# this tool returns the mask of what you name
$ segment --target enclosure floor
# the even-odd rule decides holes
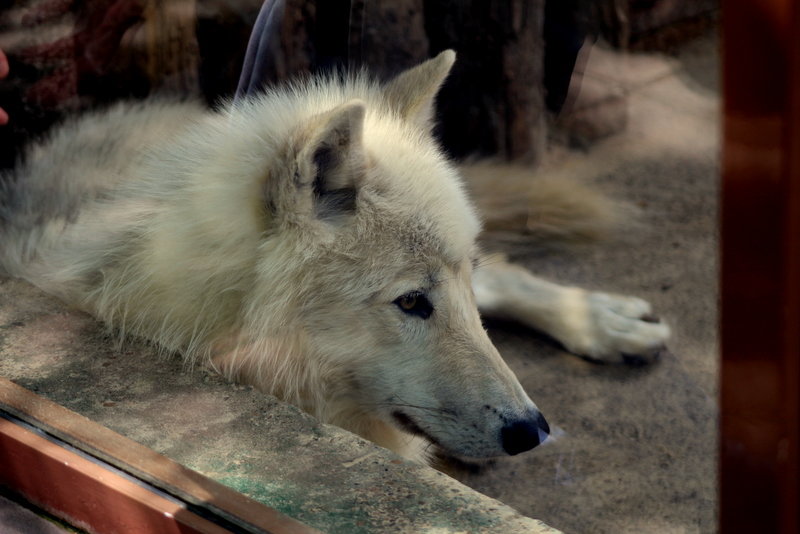
[[[719,181],[719,148],[718,43],[714,34],[685,45],[676,55],[632,54],[625,58],[595,47],[589,57],[586,76],[627,90],[630,116],[627,131],[593,145],[588,151],[556,151],[545,172],[581,177],[634,206],[638,211],[617,240],[576,250],[542,252],[529,245],[501,246],[517,260],[541,275],[568,284],[639,296],[652,302],[655,312],[673,328],[669,350],[656,365],[642,368],[596,365],[566,354],[550,341],[511,324],[488,324],[493,339],[529,394],[561,436],[530,453],[481,465],[463,466],[452,473],[462,482],[566,533],[706,533],[715,531],[718,362],[717,317],[717,204]]]

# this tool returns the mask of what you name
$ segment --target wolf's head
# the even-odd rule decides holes
[[[249,301],[251,326],[266,339],[282,339],[271,364],[263,369],[267,388],[285,395],[291,388],[297,402],[324,418],[353,429],[346,417],[369,417],[423,436],[452,453],[477,457],[519,453],[537,445],[549,432],[544,419],[501,358],[482,327],[470,281],[477,256],[478,219],[463,190],[459,176],[434,143],[430,131],[434,97],[455,60],[454,52],[448,51],[383,85],[331,81],[306,92],[297,91],[288,107],[311,109],[278,146],[263,187],[263,217],[267,226],[259,252],[257,288]],[[286,385],[303,373],[303,384]],[[273,364],[282,357],[284,362],[278,372]]]

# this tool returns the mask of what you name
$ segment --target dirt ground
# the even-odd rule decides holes
[[[692,42],[673,55],[633,54],[623,57],[597,47],[590,52],[588,70],[605,83],[618,86],[629,95],[629,124],[625,133],[604,140],[585,151],[564,151],[554,156],[546,171],[578,177],[636,208],[638,213],[614,240],[577,249],[545,252],[529,245],[499,246],[515,259],[541,275],[564,283],[642,297],[652,302],[655,312],[673,328],[669,349],[654,366],[637,368],[596,365],[566,354],[551,341],[511,324],[489,323],[492,338],[532,398],[557,430],[555,440],[527,454],[486,464],[462,466],[453,473],[462,482],[566,533],[703,533],[716,531],[717,325],[717,204],[719,173],[718,43],[714,34]]]

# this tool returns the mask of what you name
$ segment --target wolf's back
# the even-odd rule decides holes
[[[251,294],[259,244],[272,222],[264,198],[269,172],[286,175],[286,168],[276,172],[278,158],[290,158],[286,148],[305,139],[310,127],[335,107],[357,98],[379,119],[397,122],[378,84],[361,75],[347,80],[331,75],[275,89],[212,112],[195,103],[150,100],[143,103],[124,103],[61,125],[44,141],[28,148],[16,170],[1,177],[0,194],[0,271],[26,280],[74,306],[90,312],[110,326],[157,341],[164,348],[189,352],[237,319],[244,295]],[[268,183],[291,192],[298,185],[283,178]]]
[[[74,263],[76,272],[89,261],[90,248],[101,250],[106,244],[99,242],[125,231],[125,224],[117,224],[115,233],[102,228],[102,217],[94,224],[87,225],[71,242],[71,260],[66,260],[67,244],[61,242],[67,231],[84,213],[102,204],[110,204],[115,193],[133,174],[150,149],[170,137],[203,110],[197,104],[163,101],[152,101],[145,103],[123,103],[101,111],[89,113],[56,127],[40,142],[30,145],[20,158],[16,168],[0,176],[0,272],[24,278],[39,286],[47,286],[59,278],[52,271],[60,271],[64,275],[65,266],[51,264],[55,258]],[[123,223],[124,215],[115,222]],[[74,243],[77,236],[83,243]]]
[[[49,220],[61,219],[67,221],[74,219],[82,204],[94,200],[126,178],[127,172],[147,150],[178,130],[194,115],[200,112],[199,105],[164,101],[152,101],[147,103],[120,103],[106,110],[89,113],[54,128],[45,139],[28,147],[14,170],[3,175],[0,184],[0,222],[3,230],[28,230]]]

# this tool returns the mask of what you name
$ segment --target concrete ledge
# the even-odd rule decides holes
[[[0,277],[0,375],[162,454],[179,463],[302,522],[329,533],[410,532],[449,533],[453,532],[554,533],[558,532],[432,469],[412,464],[337,427],[323,425],[298,410],[249,388],[231,384],[202,369],[186,370],[177,359],[160,359],[147,344],[132,342],[116,349],[98,324],[85,314],[74,312],[24,282]]]

